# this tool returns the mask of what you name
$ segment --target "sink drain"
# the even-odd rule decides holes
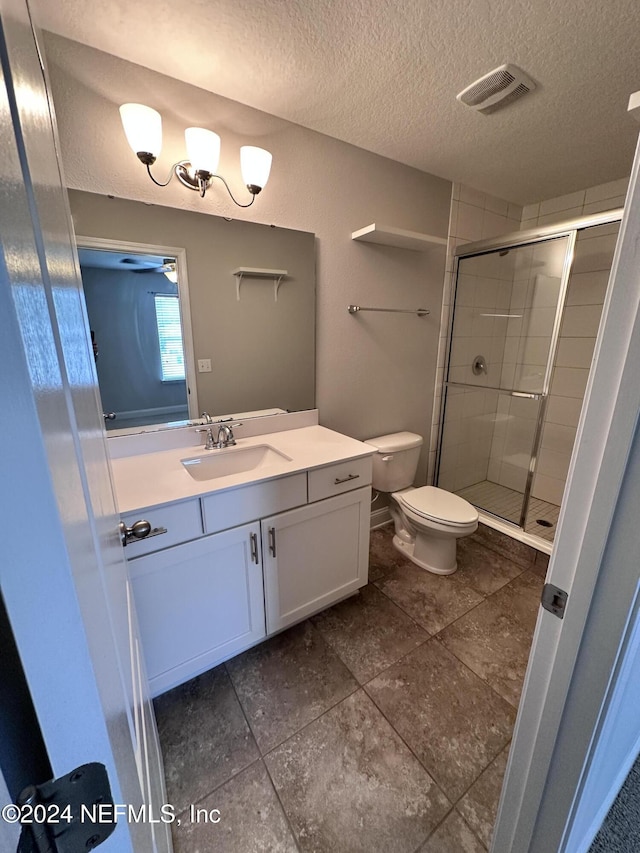
[[[545,519],[537,519],[535,523],[545,528],[549,528],[553,527],[553,523]]]

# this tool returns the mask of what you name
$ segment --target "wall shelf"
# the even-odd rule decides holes
[[[260,278],[272,278],[274,285],[274,302],[278,300],[278,292],[282,279],[288,275],[288,270],[261,268],[237,267],[232,273],[236,279],[236,293],[237,301],[240,301],[240,289],[243,277]]]
[[[447,247],[447,239],[404,229],[374,223],[352,233],[352,240],[390,246],[424,252],[429,251],[437,247]]]

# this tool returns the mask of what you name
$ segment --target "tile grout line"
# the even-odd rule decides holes
[[[407,742],[400,732],[399,733],[384,711],[377,703],[374,698],[366,689],[367,683],[368,685],[386,671],[385,669],[361,687],[387,722],[441,791],[452,804],[452,809],[460,801],[485,771],[495,760],[502,751],[512,740],[512,733],[509,737],[507,741],[482,769],[460,796],[456,799],[452,801],[446,790]],[[486,682],[465,664],[456,657],[450,650],[445,648],[447,651],[477,678],[478,678],[498,696],[502,701],[508,703],[510,710],[514,707],[499,694]],[[422,644],[423,645],[430,640],[436,640],[438,635],[434,635]],[[401,660],[412,652],[408,652]],[[392,664],[388,669],[397,664]]]
[[[295,844],[298,853],[301,853],[301,849],[298,837],[284,804],[281,798],[264,757],[260,758],[267,774],[270,783],[277,799],[279,803]]]
[[[505,555],[491,549],[487,549],[512,562],[515,567],[522,568],[520,572],[505,584],[497,589],[493,592],[484,596],[482,600],[468,610],[461,614],[434,634],[430,634],[427,639],[413,649],[408,651],[397,660],[381,671],[371,679],[363,684],[363,688],[371,681],[383,674],[387,670],[399,663],[406,657],[418,648],[425,644],[430,639],[437,639],[441,646],[443,647],[470,672],[479,679],[497,696],[503,701],[507,703],[509,707],[515,710],[517,715],[520,702],[515,706],[497,691],[495,687],[491,684],[482,676],[477,673],[451,649],[446,645],[440,636],[441,633],[464,617],[467,616],[498,592],[503,590],[520,577],[527,571],[531,571],[531,567],[535,564],[530,563],[528,568],[523,568]],[[387,595],[386,597],[402,610],[402,608]],[[379,591],[385,596],[384,590]],[[535,572],[531,572],[537,577],[539,577]],[[478,542],[479,545],[485,546]],[[408,613],[406,615],[411,618]]]
[[[441,633],[464,617],[467,616],[487,601],[498,592],[504,589],[530,569],[523,568],[521,572],[505,584],[486,596],[479,602],[468,610],[461,614],[434,634],[430,634],[428,638],[413,649],[408,651],[393,663],[381,670],[378,674],[362,685],[364,687],[373,680],[381,675],[389,669],[399,663],[406,657],[431,639],[438,639],[438,642],[470,672],[476,677],[480,679],[493,693],[517,712],[519,707],[519,701],[517,706],[515,706],[503,696],[482,676],[477,673],[464,661],[456,655],[454,651],[449,648],[440,637]],[[519,568],[519,564],[513,563]],[[535,577],[540,577],[534,573]],[[383,590],[379,590],[384,594]]]
[[[355,687],[342,697],[326,708],[315,717],[307,722],[297,730],[289,735],[266,751],[263,752],[254,734],[242,703],[236,692],[236,696],[240,705],[241,709],[256,743],[261,758],[265,758],[274,751],[282,746],[292,738],[304,731],[308,726],[317,721],[327,713],[335,708],[342,702],[357,692],[362,686],[358,680],[335,650],[329,644],[315,626],[307,619],[297,625],[304,625],[304,621],[308,621],[311,626],[319,635],[321,639],[346,669],[355,682]]]
[[[480,845],[483,850],[487,851],[488,849],[478,834],[459,811],[457,808],[457,803],[461,800],[458,800],[447,813],[444,817],[422,843],[413,853],[420,853],[422,846],[430,840],[451,815],[454,811],[456,815],[462,821]]]

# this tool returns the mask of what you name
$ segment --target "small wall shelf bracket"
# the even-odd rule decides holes
[[[240,267],[232,271],[236,281],[236,295],[237,301],[240,301],[240,290],[243,277],[262,278],[272,278],[274,286],[274,301],[278,302],[278,293],[281,282],[288,274],[288,270],[282,270],[263,268],[256,268]]]

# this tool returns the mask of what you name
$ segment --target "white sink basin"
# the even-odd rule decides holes
[[[181,460],[182,464],[190,476],[197,481],[204,481],[260,469],[267,467],[277,462],[291,461],[291,458],[267,445],[257,445],[244,448],[230,448],[211,450],[200,456]]]

